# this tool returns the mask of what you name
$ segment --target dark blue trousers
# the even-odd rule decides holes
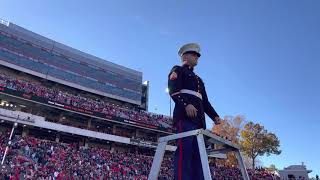
[[[200,180],[204,179],[203,174],[199,151],[198,149],[198,145],[196,136],[191,136],[189,137],[188,137],[177,140],[177,150],[175,151],[174,162],[174,179],[177,180]],[[200,126],[194,122],[187,120],[177,121],[177,133],[188,131],[192,130],[199,129]]]

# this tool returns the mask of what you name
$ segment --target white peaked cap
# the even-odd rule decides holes
[[[189,43],[184,45],[179,49],[178,54],[180,56],[182,56],[184,53],[189,52],[196,52],[200,58],[201,54],[200,53],[200,46],[196,43]]]

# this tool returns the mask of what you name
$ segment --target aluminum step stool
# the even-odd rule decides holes
[[[207,143],[222,145],[224,147],[220,149],[214,149],[209,152],[209,156],[216,157],[222,157],[222,158],[226,157],[225,153],[234,151],[239,164],[243,179],[246,180],[250,180],[250,179],[241,155],[239,146],[233,144],[229,141],[222,138],[212,133],[208,130],[200,129],[188,131],[159,138],[157,147],[154,159],[152,165],[148,180],[157,180],[159,175],[161,164],[162,163],[167,143],[170,141],[186,137],[193,136],[197,136],[197,140],[199,149],[200,156],[204,177],[205,180],[212,180],[208,160],[208,154],[205,145],[204,137],[208,139]]]

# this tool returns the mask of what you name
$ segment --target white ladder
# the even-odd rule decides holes
[[[236,145],[212,133],[208,130],[200,129],[188,131],[159,138],[155,156],[153,160],[152,166],[149,175],[148,180],[157,180],[159,175],[161,164],[162,163],[167,144],[170,141],[187,137],[192,136],[196,136],[197,138],[198,145],[200,156],[203,171],[204,179],[207,180],[212,180],[208,160],[208,154],[205,147],[204,136],[208,138],[208,142],[212,144],[216,144],[223,145],[224,148],[220,149],[214,149],[209,152],[209,156],[215,157],[226,158],[225,153],[233,151],[235,154],[239,164],[243,179],[246,180],[250,180],[250,179],[241,155],[239,146]]]

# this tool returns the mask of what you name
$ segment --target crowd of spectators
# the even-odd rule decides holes
[[[0,86],[19,91],[34,95],[40,97],[69,106],[75,107],[90,111],[102,113],[106,115],[106,116],[119,117],[129,120],[135,121],[142,124],[153,125],[151,126],[159,127],[172,128],[172,119],[169,117],[164,115],[156,114],[144,111],[139,111],[116,105],[110,103],[102,100],[89,98],[63,91],[56,88],[49,88],[37,83],[32,82],[20,79],[11,75],[0,72]]]
[[[141,155],[107,150],[100,148],[90,148],[78,147],[74,144],[69,144],[59,143],[51,141],[41,140],[31,137],[27,137],[15,136],[11,147],[1,171],[0,175],[0,179],[10,178],[15,180],[18,179],[110,179],[114,180],[127,179],[131,179],[135,180],[142,179],[147,179],[148,174],[152,163],[152,157]],[[171,160],[167,159],[164,162],[164,167],[161,172],[160,179],[169,179],[172,175],[172,171],[168,171],[168,168],[171,164]],[[6,137],[2,135],[0,141]],[[5,144],[1,144],[1,147],[5,147]]]
[[[11,147],[9,151],[4,164],[1,168],[0,179],[20,180],[21,179],[55,179],[59,180],[68,179],[87,179],[134,180],[147,179],[151,167],[153,156],[146,156],[141,154],[137,154],[106,150],[102,148],[91,148],[79,147],[74,144],[67,144],[44,140],[37,139],[29,136],[25,137],[18,136],[14,136]],[[213,179],[218,180],[237,180],[242,179],[239,168],[212,166],[210,167]],[[169,180],[173,179],[173,164],[172,157],[168,156],[163,162],[159,178],[161,180]],[[264,169],[257,169],[255,170],[249,170],[249,175],[252,180],[268,180],[279,179]],[[9,137],[9,132],[0,134],[1,150],[1,158],[5,147],[5,139]]]
[[[151,136],[140,136],[138,137],[131,137],[134,139],[141,140],[139,141],[144,141],[157,142],[157,140],[158,142],[157,137]]]
[[[213,176],[215,180],[237,180],[242,179],[241,173],[240,169],[234,167],[216,166],[211,166],[210,168],[212,176]],[[277,176],[271,173],[267,170],[263,168],[258,168],[260,169],[249,169],[248,172],[249,175],[251,180],[279,180],[281,179]]]

